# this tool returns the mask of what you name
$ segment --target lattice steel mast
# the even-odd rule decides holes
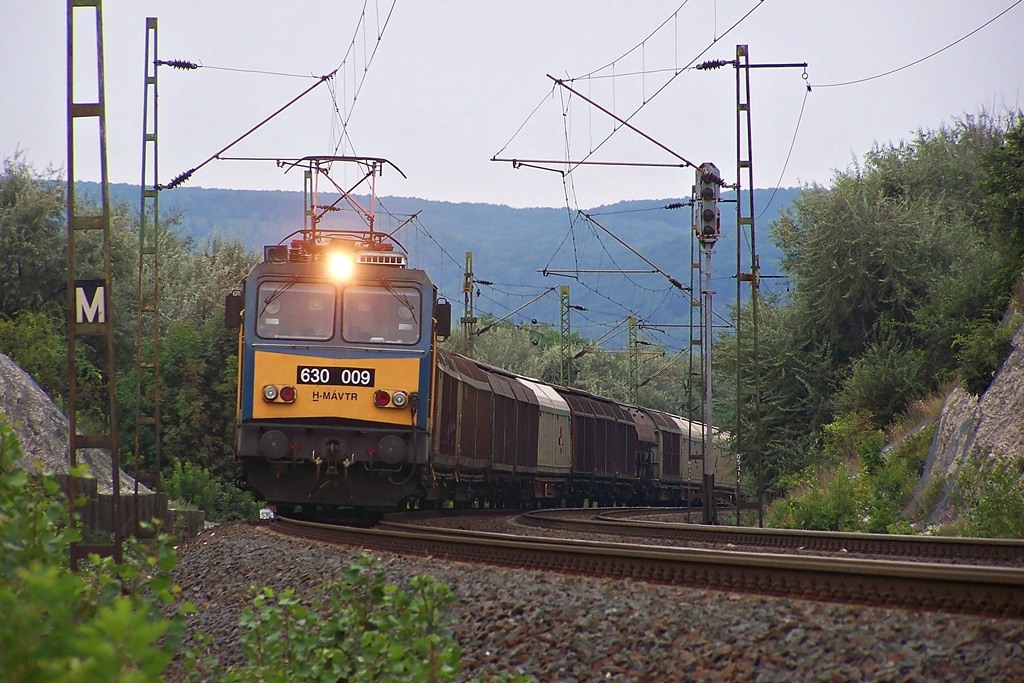
[[[67,257],[68,275],[67,284],[69,467],[72,473],[78,464],[78,451],[93,448],[109,452],[111,470],[113,539],[111,544],[71,544],[70,561],[72,569],[77,569],[78,561],[92,553],[114,557],[119,563],[122,558],[123,521],[118,461],[114,337],[111,294],[110,202],[106,145],[106,129],[101,0],[67,0]],[[101,337],[106,353],[106,381],[108,402],[105,425],[87,425],[93,432],[80,434],[78,376],[77,356],[79,340],[87,337]],[[76,180],[78,173],[76,162],[77,129],[79,124],[95,123],[98,135],[98,158],[102,205],[98,214],[81,215],[76,202]],[[81,13],[92,9],[95,21],[95,100],[82,100],[76,88],[75,69],[77,55],[75,50],[76,20]],[[81,261],[77,247],[80,239],[86,245],[94,236],[101,242],[102,264],[100,272]],[[69,493],[73,505],[77,494],[76,477],[69,477]]]
[[[158,98],[157,75],[158,60],[157,37],[157,19],[149,16],[146,20],[141,189],[139,228],[138,296],[137,318],[134,471],[134,516],[136,536],[140,534],[141,509],[139,498],[139,483],[144,482],[153,484],[155,490],[160,491],[161,453],[161,410],[159,286],[159,195],[157,145],[158,118],[157,113]],[[148,430],[151,436],[154,474],[144,475],[140,472],[144,448],[143,433]],[[149,381],[143,382],[143,375],[149,375]]]

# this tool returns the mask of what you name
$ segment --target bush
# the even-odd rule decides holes
[[[1000,366],[1012,349],[1011,342],[1017,325],[1006,324],[998,325],[990,321],[980,321],[969,334],[958,335],[954,341],[954,347],[958,349],[957,357],[960,376],[965,390],[978,397],[986,391]]]
[[[875,470],[879,464],[884,443],[884,432],[873,427],[871,414],[860,412],[838,418],[822,428],[821,449],[821,462],[827,466],[834,466],[845,462],[859,461],[871,471]]]
[[[792,496],[774,502],[769,508],[766,523],[772,527],[843,531],[905,533],[910,531],[909,522],[900,518],[904,509],[911,500],[922,470],[935,427],[920,430],[886,453],[882,451],[883,433],[873,427],[869,415],[857,414],[839,419],[823,428],[819,454],[814,457],[820,464],[805,470],[788,481]]]
[[[858,412],[873,414],[876,425],[883,426],[892,421],[905,407],[909,401],[925,393],[925,353],[918,349],[909,348],[888,338],[869,345],[862,355],[853,361],[840,390],[834,399],[837,409],[842,413]]]
[[[246,630],[241,639],[249,663],[221,669],[216,661],[204,660],[199,652],[190,657],[193,680],[217,679],[232,683],[254,681],[346,681],[350,683],[384,681],[451,681],[459,675],[461,651],[443,621],[444,612],[454,599],[449,588],[424,575],[412,578],[406,591],[387,583],[379,562],[366,553],[337,581],[326,582],[320,589],[320,597],[307,604],[290,588],[275,594],[271,588],[256,589],[252,607],[244,610],[240,623]]]
[[[175,462],[169,476],[163,480],[163,490],[170,498],[181,501],[205,512],[208,520],[219,523],[241,520],[252,520],[258,518],[260,506],[250,492],[244,491],[230,482],[226,482],[216,477],[208,470],[196,464],[179,460]]]
[[[900,516],[911,501],[920,478],[935,429],[933,425],[914,433],[892,448],[884,458],[880,467],[873,477],[874,500],[873,509],[865,530],[871,532],[880,532],[884,531],[904,533],[909,531],[908,520],[901,520]]]
[[[65,325],[57,311],[51,314],[22,310],[9,320],[0,318],[0,351],[9,357],[30,375],[43,390],[57,401],[67,392],[67,349]]]
[[[158,681],[174,656],[184,625],[184,614],[192,608],[184,603],[174,619],[164,618],[159,604],[175,601],[170,575],[177,559],[167,537],[161,537],[152,555],[138,545],[131,546],[122,565],[94,557],[80,566],[80,573],[72,573],[66,563],[70,543],[78,540],[78,530],[69,527],[68,506],[53,476],[44,475],[35,481],[16,465],[22,453],[13,433],[0,414],[0,614],[0,681]]]
[[[775,501],[769,509],[766,522],[769,527],[833,531],[862,531],[871,509],[872,492],[866,474],[860,471],[850,472],[846,466],[841,466],[823,475],[815,483],[808,483],[800,494]]]
[[[62,410],[66,409],[68,396],[67,359],[68,350],[63,312],[51,306],[47,312],[19,311],[9,319],[0,318],[0,352],[8,356],[32,378]],[[87,430],[104,431],[106,423],[105,412],[100,408],[109,400],[103,374],[90,358],[94,356],[94,351],[85,344],[79,344],[76,362],[78,401],[80,406],[92,406],[79,411],[79,425]]]
[[[980,457],[975,457],[965,464],[955,485],[954,499],[960,509],[960,521],[959,530],[963,535],[990,538],[1024,538],[1024,457],[987,459]]]

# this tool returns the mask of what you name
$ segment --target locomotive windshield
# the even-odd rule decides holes
[[[257,305],[257,333],[261,338],[318,341],[330,340],[334,335],[335,305],[336,288],[328,284],[289,281],[285,282],[264,282],[259,286]]]
[[[419,343],[421,331],[421,295],[418,289],[407,287],[396,287],[386,283],[383,287],[354,285],[344,288],[342,314],[342,336],[345,341],[411,345]]]

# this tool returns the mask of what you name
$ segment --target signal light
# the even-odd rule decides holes
[[[381,390],[377,390],[374,394],[373,399],[376,406],[380,408],[387,407],[391,403],[392,397],[387,391]]]
[[[719,170],[712,162],[705,162],[700,165],[696,171],[697,193],[699,204],[698,215],[699,223],[695,227],[696,234],[702,245],[711,246],[717,241],[720,235],[720,212],[718,207],[721,179]]]

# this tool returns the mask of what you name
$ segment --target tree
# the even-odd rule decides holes
[[[179,460],[191,461],[223,477],[231,476],[234,447],[234,434],[237,372],[236,337],[224,327],[222,319],[208,318],[199,329],[186,322],[173,322],[161,351],[161,376],[165,392],[162,402],[163,452],[168,461]]]
[[[63,183],[49,179],[53,174],[52,168],[40,175],[25,159],[20,151],[14,157],[5,159],[0,177],[0,317],[9,318],[21,310],[40,310],[48,303],[55,303],[61,311],[66,306],[65,227],[64,222],[65,197]]]
[[[993,232],[991,211],[985,209],[983,185],[987,159],[1003,137],[1002,123],[989,117],[967,117],[937,131],[919,131],[913,142],[877,147],[867,155],[864,166],[835,174],[831,187],[810,186],[771,228],[785,255],[783,263],[793,282],[794,323],[802,340],[831,347],[829,373],[843,390],[831,407],[844,411],[869,410],[881,425],[901,410],[905,404],[951,376],[958,364],[953,341],[975,328],[975,321],[991,308],[990,284],[997,278],[1003,259]]]

